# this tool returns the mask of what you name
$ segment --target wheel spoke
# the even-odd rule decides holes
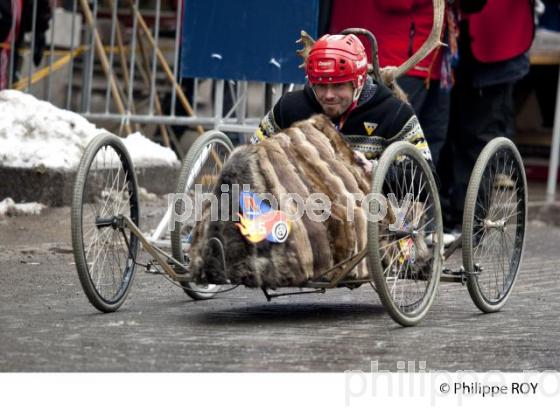
[[[523,243],[525,206],[525,183],[522,166],[519,161],[519,157],[510,141],[501,138],[493,141],[484,149],[476,166],[471,182],[478,192],[471,191],[470,185],[466,202],[471,204],[474,208],[472,221],[465,222],[469,225],[468,234],[472,234],[472,247],[464,249],[465,265],[472,269],[475,265],[482,268],[476,280],[469,282],[469,291],[478,307],[487,312],[498,310],[511,290],[516,275],[518,271],[521,254],[519,247]],[[473,201],[474,194],[477,198]]]
[[[390,312],[400,312],[391,314],[399,323],[403,324],[399,318],[403,316],[417,322],[424,314],[431,303],[437,286],[433,279],[439,277],[439,272],[433,270],[441,257],[438,246],[428,245],[425,241],[430,236],[439,238],[441,230],[441,217],[439,213],[439,206],[435,203],[433,182],[427,174],[428,170],[423,158],[403,147],[401,152],[395,147],[390,156],[381,158],[377,169],[385,173],[374,179],[375,189],[381,189],[385,196],[392,192],[395,196],[396,204],[405,210],[403,230],[411,230],[409,235],[395,237],[395,234],[387,231],[387,223],[394,224],[393,216],[377,226],[376,265],[380,271],[376,274],[374,268],[374,278],[379,278],[378,291],[385,297],[381,300],[392,302],[386,306]],[[395,215],[396,219],[404,216]],[[408,204],[408,209],[402,206]]]
[[[216,136],[217,131],[210,131],[209,133],[201,136],[190,149],[182,168],[176,191],[180,193],[186,193],[192,198],[195,194],[195,186],[200,186],[201,194],[212,193],[215,185],[219,179],[223,166],[226,162],[232,150],[231,143],[221,136]],[[171,231],[171,240],[173,257],[182,262],[189,261],[188,246],[184,246],[184,237],[189,234],[196,225],[193,220],[190,218],[177,225],[179,229]],[[197,290],[202,291],[206,289],[220,290],[221,285],[207,286],[197,286],[193,283],[187,282],[180,282],[188,295],[195,299],[207,299],[213,297],[213,293],[197,293]],[[207,208],[207,201],[198,204],[202,209],[203,215]]]
[[[105,134],[95,138],[86,149],[83,159],[80,163],[74,200],[72,218],[73,246],[80,251],[81,256],[75,259],[82,285],[91,303],[100,310],[105,312],[116,310],[124,300],[134,273],[135,265],[130,263],[131,258],[135,258],[138,248],[136,238],[130,250],[125,255],[116,225],[98,227],[96,224],[99,218],[109,218],[119,215],[128,215],[137,225],[138,221],[138,206],[132,166],[120,140],[116,137]],[[80,237],[79,242],[75,236],[75,232],[79,232]]]

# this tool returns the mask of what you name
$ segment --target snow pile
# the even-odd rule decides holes
[[[42,204],[36,202],[16,204],[11,198],[7,198],[0,202],[0,218],[7,216],[30,215],[39,215],[46,206]]]
[[[13,90],[2,90],[0,94],[0,155],[0,165],[8,167],[18,167],[31,168],[42,165],[47,168],[75,168],[78,164],[86,142],[100,131],[97,128],[82,117],[69,111],[59,109],[47,102],[38,100],[31,95]]]
[[[557,53],[560,47],[560,32],[553,31],[541,28],[538,28],[535,33],[534,40],[532,44],[532,51],[539,52],[548,52]]]
[[[162,166],[172,166],[178,163],[176,155],[172,150],[152,142],[140,133],[137,132],[130,135],[126,138],[122,140],[133,162],[135,167]],[[104,169],[115,168],[119,168],[122,166],[119,158],[115,150],[111,147],[97,152],[95,159],[96,162],[95,167]]]
[[[176,154],[170,149],[155,143],[151,141],[140,133],[136,131],[136,133],[131,134],[126,138],[123,141],[130,155],[135,166],[140,166],[175,165],[178,161]]]
[[[149,192],[143,187],[139,187],[139,196],[141,201],[151,202],[154,201],[158,200],[158,196],[156,194]]]
[[[80,115],[66,110],[60,109],[47,102],[39,100],[28,94],[13,90],[2,90],[0,96],[0,166],[13,167],[34,168],[40,166],[50,168],[75,169],[78,165],[87,143],[95,136],[105,130],[97,128]],[[152,142],[138,132],[123,140],[130,153],[135,166],[172,165],[178,162],[176,155],[173,151]]]

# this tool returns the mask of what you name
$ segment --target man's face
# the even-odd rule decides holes
[[[341,115],[349,108],[353,101],[353,87],[352,82],[344,82],[346,83],[326,84],[315,84],[313,87],[317,99],[326,115],[331,118],[335,118]]]

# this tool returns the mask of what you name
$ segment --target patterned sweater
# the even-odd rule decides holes
[[[387,87],[368,78],[360,97],[357,105],[349,114],[339,130],[353,149],[362,152],[369,159],[377,159],[388,145],[394,142],[405,140],[410,142],[417,146],[432,166],[431,154],[418,120],[411,106],[397,99]],[[271,111],[266,114],[252,138],[250,142],[255,143],[268,137],[281,130],[289,127],[295,122],[306,119],[317,113],[321,113],[322,109],[309,85],[305,85],[304,89],[288,93],[281,97]],[[331,119],[336,126],[339,122],[339,118]]]

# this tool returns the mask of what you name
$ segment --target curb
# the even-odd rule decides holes
[[[0,201],[8,197],[12,198],[16,203],[38,202],[48,206],[71,206],[74,180],[76,174],[75,170],[36,168],[16,168],[0,167]],[[159,196],[167,194],[174,190],[180,169],[180,163],[175,166],[160,166],[135,168],[139,187],[143,187],[149,192]]]
[[[552,204],[547,204],[540,206],[532,208],[534,209],[529,208],[529,220],[538,220],[543,222],[551,226],[560,226],[560,203],[554,203]]]

